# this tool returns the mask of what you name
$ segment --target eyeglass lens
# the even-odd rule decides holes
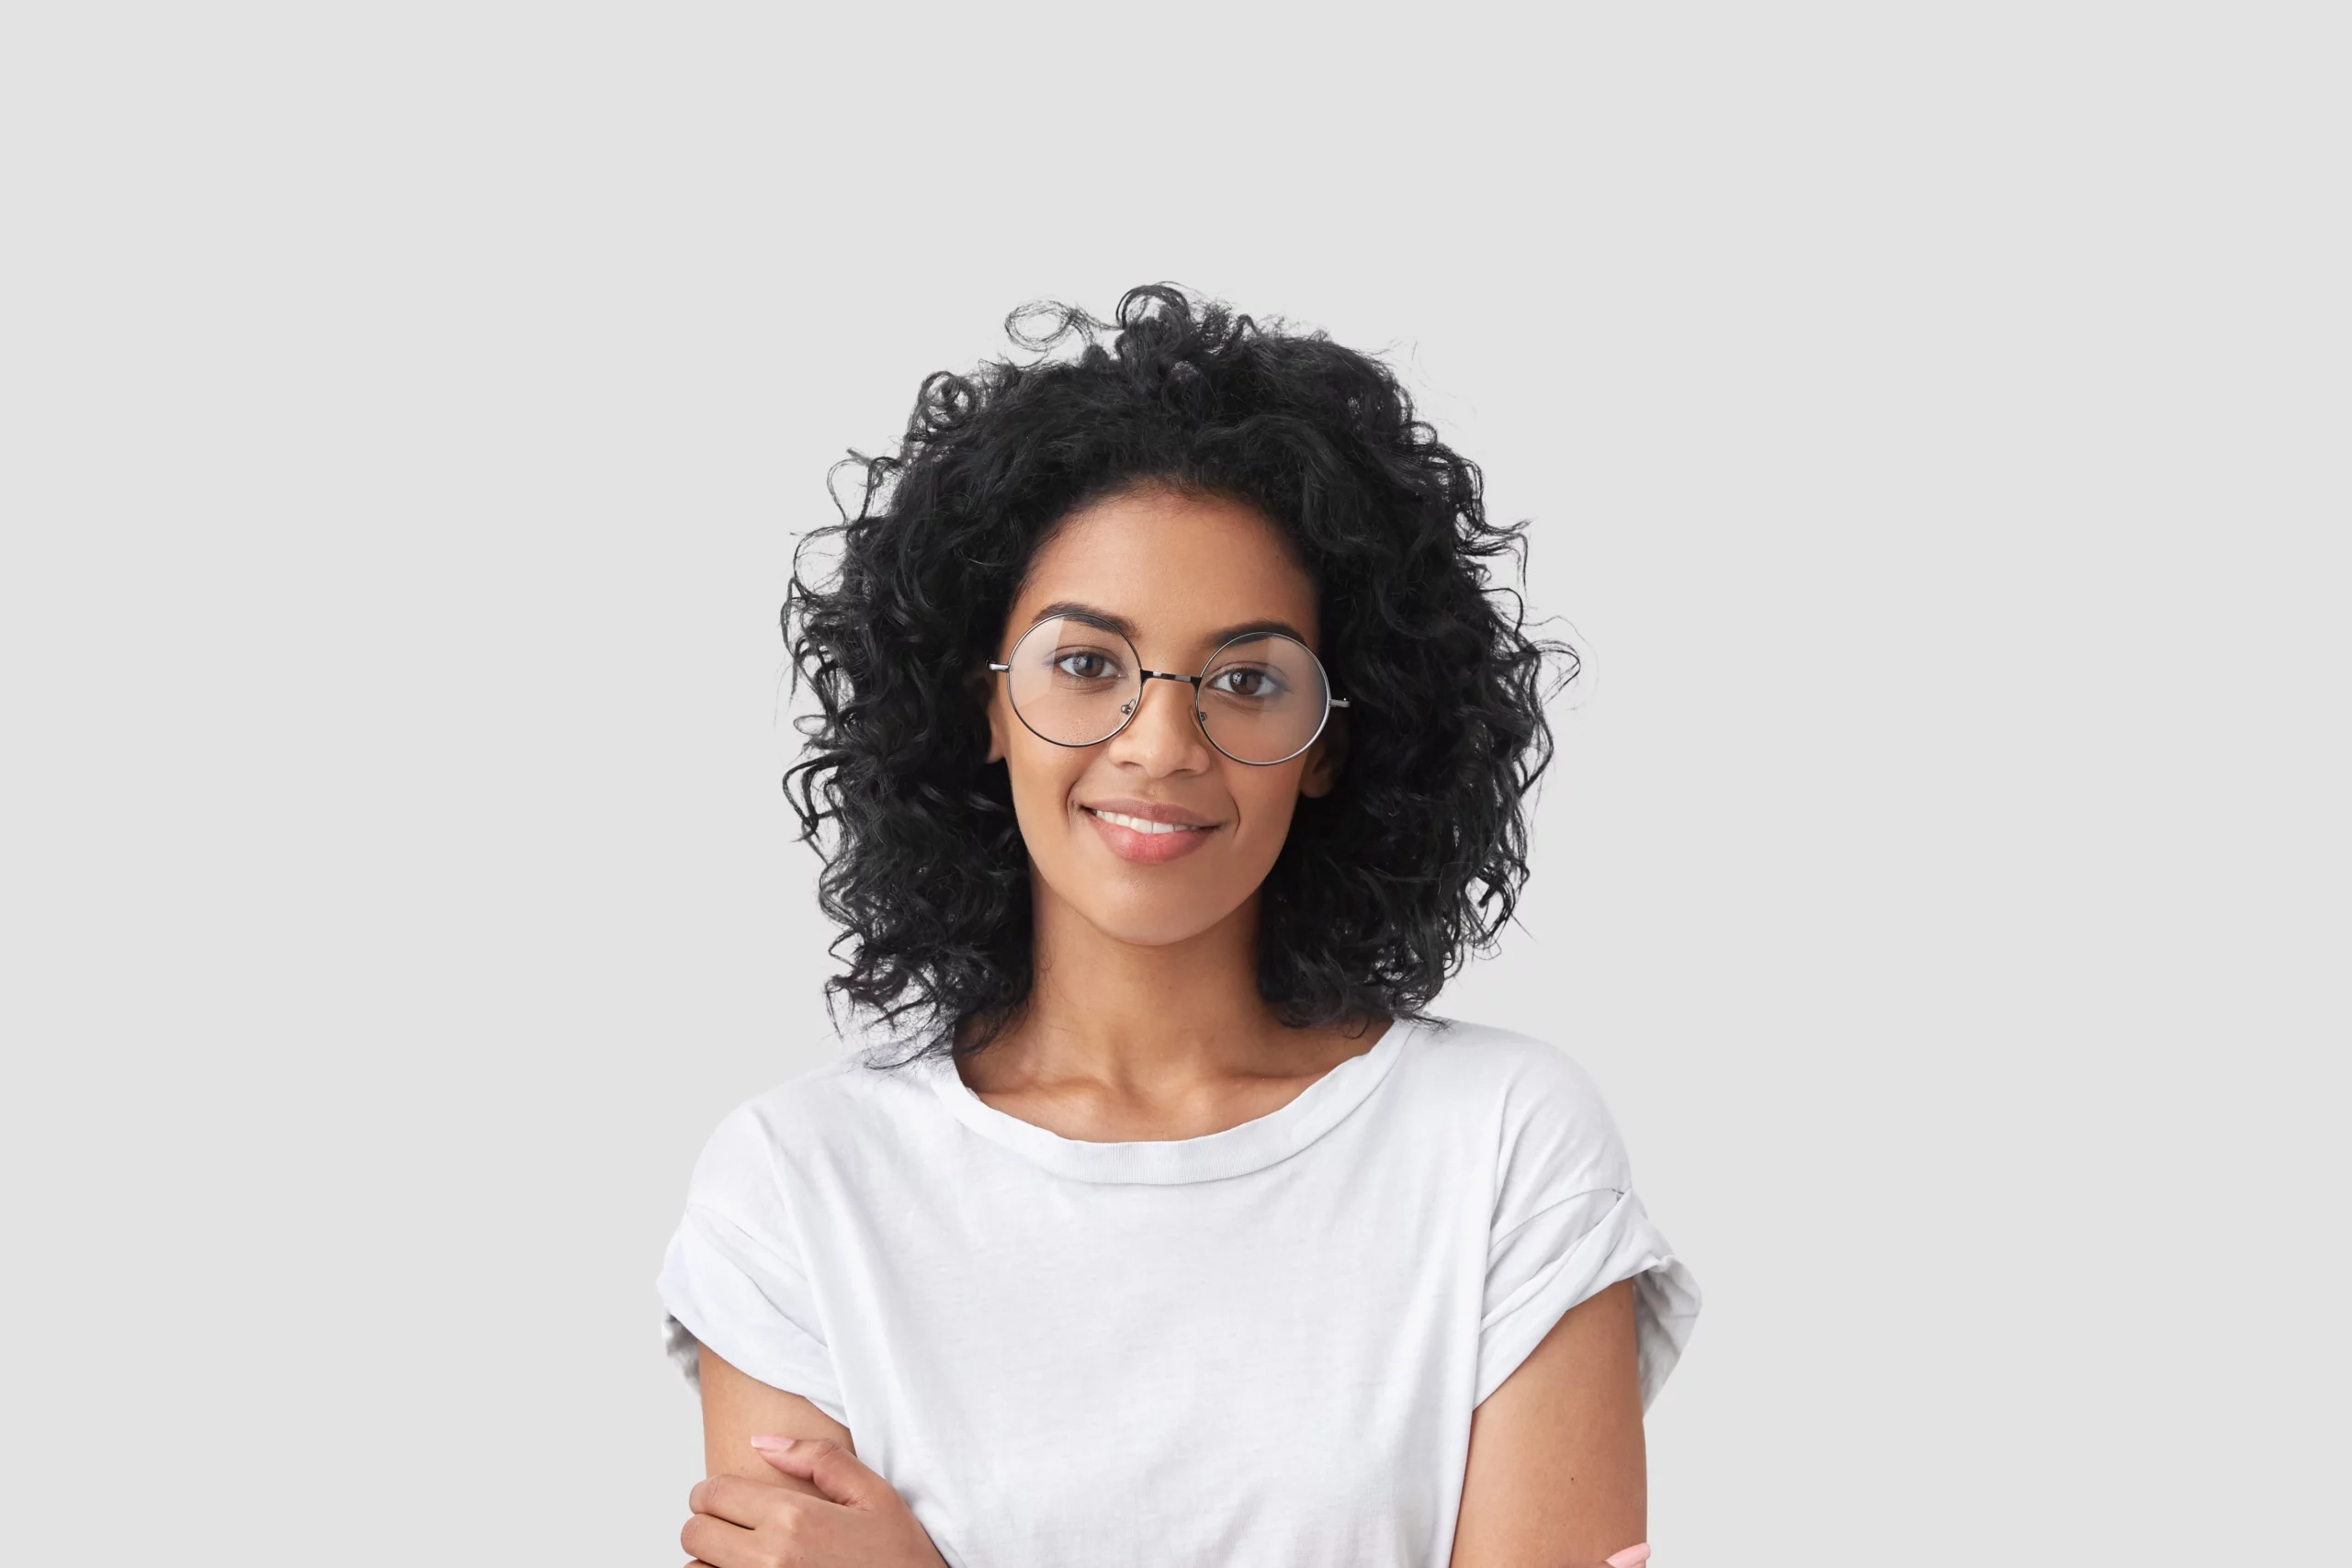
[[[1009,696],[1018,717],[1043,739],[1068,746],[1090,745],[1107,739],[1125,724],[1142,698],[1143,680],[1136,653],[1125,636],[1092,623],[1064,616],[1043,619],[1023,637],[1009,661]],[[1285,634],[1262,634],[1234,640],[1216,650],[1198,684],[1196,711],[1208,739],[1239,762],[1272,763],[1295,756],[1317,737],[1329,705],[1328,680],[1313,651]]]

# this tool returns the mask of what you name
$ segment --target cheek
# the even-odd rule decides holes
[[[1255,876],[1262,876],[1277,858],[1287,837],[1298,798],[1299,771],[1289,764],[1272,771],[1237,768],[1238,776],[1228,776],[1227,786],[1241,825],[1233,852]]]
[[[1025,833],[1051,834],[1061,830],[1061,819],[1067,813],[1069,795],[1085,771],[1091,753],[1057,747],[1039,739],[1016,725],[1015,732],[1008,737],[1007,765],[1016,812]]]

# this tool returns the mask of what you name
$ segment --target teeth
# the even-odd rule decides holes
[[[1103,820],[1139,832],[1149,834],[1160,834],[1201,829],[1177,824],[1158,822],[1105,810],[1088,808]]]

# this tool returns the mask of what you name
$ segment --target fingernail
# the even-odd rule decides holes
[[[1606,1568],[1640,1568],[1649,1561],[1652,1548],[1645,1542],[1623,1550],[1605,1560]]]
[[[749,1440],[751,1446],[763,1452],[788,1450],[797,1439],[769,1435],[754,1435]]]

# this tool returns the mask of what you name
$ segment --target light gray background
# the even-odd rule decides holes
[[[2346,51],[2335,7],[2075,4],[1505,8],[555,6],[11,6],[0,27],[0,482],[6,711],[6,1560],[118,1562],[134,1546],[231,1562],[668,1564],[696,1460],[695,1406],[657,1348],[652,1275],[701,1137],[734,1102],[824,1057],[822,929],[776,781],[789,756],[775,617],[793,533],[827,518],[826,465],[894,440],[922,375],[999,351],[1008,309],[1170,278],[1392,355],[1506,518],[1534,518],[1532,598],[1584,637],[1594,678],[1561,727],[1522,925],[1440,1006],[1554,1039],[1597,1074],[1622,1120],[1650,1207],[1703,1281],[1708,1313],[1650,1422],[1661,1565],[2334,1559],[2322,1501],[2340,1489],[2346,739]]]

